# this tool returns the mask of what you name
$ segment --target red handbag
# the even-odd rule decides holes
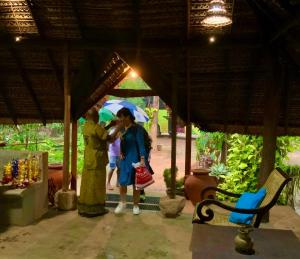
[[[151,173],[149,171],[146,166],[140,166],[140,164],[138,163],[134,165],[135,171],[135,189],[137,190],[141,190],[150,185],[155,182],[154,181],[154,180]]]

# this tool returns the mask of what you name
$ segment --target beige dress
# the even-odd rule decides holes
[[[80,192],[80,196],[78,204],[78,213],[87,216],[95,216],[100,215],[105,213],[106,179],[106,166],[108,162],[107,148],[107,144],[106,140],[108,135],[106,130],[101,125],[97,124],[92,121],[88,121],[84,124],[83,133],[85,147],[84,154],[84,165],[81,184]]]

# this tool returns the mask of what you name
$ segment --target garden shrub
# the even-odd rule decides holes
[[[252,136],[246,135],[234,134],[229,136],[228,141],[229,146],[227,160],[227,167],[230,173],[225,178],[224,182],[219,185],[220,188],[230,192],[237,193],[242,193],[246,191],[255,192],[257,189],[257,178],[261,161],[262,137]],[[225,199],[225,196],[220,194],[218,197],[221,199]],[[234,198],[230,198],[231,202],[235,200]]]

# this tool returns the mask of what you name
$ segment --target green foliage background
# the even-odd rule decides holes
[[[259,170],[261,161],[261,154],[263,143],[263,138],[259,136],[235,134],[230,134],[226,140],[229,147],[228,150],[226,167],[228,174],[222,178],[223,181],[219,184],[219,188],[235,193],[252,192],[258,191],[257,190]],[[277,137],[277,145],[275,161],[275,166],[281,168],[292,177],[294,177],[293,181],[283,192],[278,201],[279,204],[287,204],[287,202],[293,198],[293,186],[300,186],[300,168],[286,165],[287,154],[296,150],[299,150],[300,144],[300,137]],[[216,154],[218,154],[222,147],[222,143],[225,139],[223,133],[213,133],[201,131],[197,131],[196,147],[198,155],[210,155],[215,161],[215,163],[219,163]],[[219,194],[218,198],[222,200],[226,199],[229,197]],[[228,199],[232,201],[236,201],[233,197]]]

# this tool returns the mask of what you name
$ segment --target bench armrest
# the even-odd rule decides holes
[[[233,207],[223,203],[217,200],[211,199],[206,199],[196,205],[195,212],[196,212],[199,219],[193,220],[193,223],[197,223],[204,224],[204,223],[212,220],[214,216],[214,213],[212,209],[208,208],[204,211],[204,215],[202,211],[204,206],[212,205],[212,204],[220,207],[226,210],[227,210],[244,214],[263,214],[268,210],[267,206],[265,206],[255,209],[242,209]]]
[[[239,198],[241,195],[242,194],[237,194],[226,191],[216,187],[210,186],[205,188],[204,188],[201,193],[200,195],[201,199],[204,199],[205,193],[206,193],[211,190],[213,190],[217,192],[219,192],[228,196],[235,197],[235,198]]]

